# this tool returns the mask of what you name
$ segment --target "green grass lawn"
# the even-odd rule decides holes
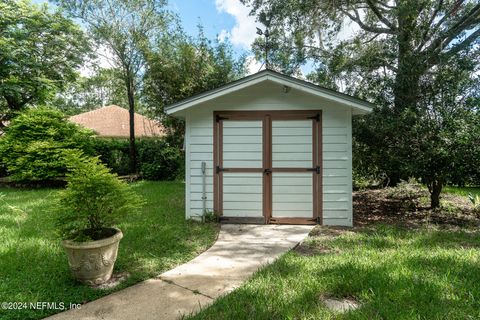
[[[0,188],[0,224],[0,302],[46,302],[83,303],[111,293],[113,290],[95,290],[75,282],[71,276],[66,257],[54,232],[55,218],[50,210],[52,198],[57,191],[52,189],[27,190]],[[202,224],[184,220],[184,184],[176,182],[141,182],[134,184],[134,189],[145,198],[147,203],[140,213],[130,215],[119,226],[125,235],[121,242],[117,261],[114,272],[130,272],[130,278],[115,289],[120,289],[147,278],[155,276],[166,270],[191,259],[206,249],[214,242],[218,229],[214,224]],[[37,319],[56,312],[52,310],[0,310],[0,319]]]
[[[464,196],[468,196],[470,194],[476,195],[480,195],[480,187],[461,187],[447,186],[443,188],[443,192],[456,194]]]
[[[310,238],[298,248],[284,255],[273,264],[256,273],[251,280],[232,293],[218,300],[210,307],[190,319],[381,319],[480,319],[480,233],[475,230],[454,231],[424,228],[409,230],[394,226],[378,225],[362,229],[340,230],[317,227]],[[326,297],[356,299],[362,305],[359,309],[343,314],[336,314],[326,309],[321,300]]]

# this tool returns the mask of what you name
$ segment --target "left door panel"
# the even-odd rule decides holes
[[[263,218],[263,122],[260,120],[223,120],[220,129],[220,134],[221,138],[219,151],[221,155],[219,165],[220,176],[219,177],[221,197],[221,212],[224,218],[232,217]]]

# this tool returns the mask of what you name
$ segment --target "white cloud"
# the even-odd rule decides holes
[[[219,43],[220,42],[224,42],[226,39],[231,37],[229,32],[227,30],[223,29],[218,36]]]
[[[256,27],[261,27],[261,24],[256,22],[254,16],[249,16],[250,9],[242,4],[239,0],[216,0],[216,7],[219,12],[224,12],[231,15],[235,18],[235,25],[229,32],[232,44],[246,49],[250,49],[251,45],[256,37]],[[221,35],[223,31],[227,32],[227,30],[222,30]]]
[[[336,37],[337,41],[343,41],[349,39],[356,33],[361,30],[361,29],[358,24],[352,21],[347,17],[345,17],[343,21],[341,30],[339,32]],[[364,12],[360,12],[360,17],[364,16]]]
[[[255,59],[256,58],[252,55],[246,58],[246,62],[248,73],[249,74],[253,74],[258,72],[262,69],[265,69],[265,67],[262,63]]]
[[[113,53],[108,47],[104,46],[99,46],[95,51],[97,58],[86,61],[79,71],[81,76],[88,77],[92,76],[95,72],[95,68],[113,68],[114,66],[113,57]]]

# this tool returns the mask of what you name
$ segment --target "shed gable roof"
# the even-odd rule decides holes
[[[272,70],[264,70],[259,72],[229,83],[217,88],[198,94],[176,103],[165,108],[167,114],[173,115],[178,112],[185,110],[199,104],[237,91],[265,81],[270,81],[323,98],[341,103],[364,113],[372,111],[374,105],[367,101],[327,88],[316,85],[312,83],[279,73]]]

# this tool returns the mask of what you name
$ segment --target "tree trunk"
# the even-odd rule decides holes
[[[405,71],[402,73],[399,72],[396,77],[395,81],[394,98],[394,102],[395,110],[399,113],[404,110],[408,108],[415,108],[418,98],[419,82],[420,76],[411,72]]]
[[[396,74],[394,86],[394,102],[395,110],[398,114],[407,108],[412,108],[416,106],[419,92],[419,81],[421,76],[425,70],[425,66],[421,64],[421,59],[415,51],[415,46],[412,39],[416,29],[416,12],[419,12],[418,4],[414,2],[402,2],[399,6],[398,20],[399,32],[397,36],[398,46],[398,59],[397,57],[398,68]]]
[[[399,182],[400,184],[401,178],[397,169],[396,171],[391,172],[387,172],[387,178],[385,182],[384,180],[384,186],[387,187],[394,187],[398,185]]]
[[[135,123],[134,119],[135,111],[134,90],[133,85],[133,80],[129,77],[127,80],[127,91],[129,107],[129,113],[130,135],[130,139],[129,137],[130,145],[129,155],[130,165],[130,173],[132,174],[137,173],[137,161],[136,157],[135,134]]]
[[[431,207],[433,209],[440,207],[440,196],[443,186],[443,181],[439,180],[433,179],[431,183],[427,185],[430,193]]]

